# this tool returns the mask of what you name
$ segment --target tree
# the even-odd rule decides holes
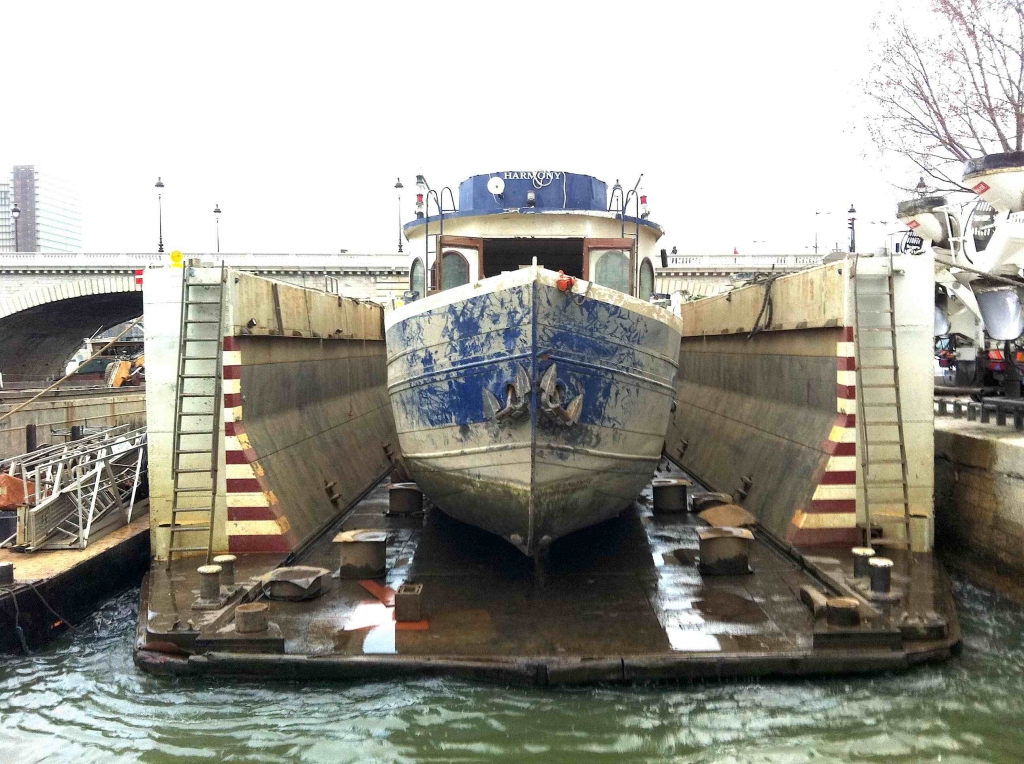
[[[882,152],[893,152],[911,161],[943,190],[969,190],[960,183],[962,162],[981,155],[1024,150],[1024,0],[931,0],[928,10],[898,8],[895,13],[874,23],[880,34],[875,63],[864,89],[877,108],[869,120],[869,132]]]

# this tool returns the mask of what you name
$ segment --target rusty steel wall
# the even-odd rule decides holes
[[[847,527],[817,528],[810,534],[793,524],[796,510],[810,512],[835,450],[829,439],[837,420],[837,347],[845,335],[842,327],[766,332],[749,341],[746,333],[684,338],[681,344],[677,407],[666,441],[668,453],[717,490],[730,492],[741,487],[745,477],[753,480],[744,506],[777,536],[799,543],[856,542],[856,508],[853,484],[847,504],[831,505],[842,511],[814,513],[829,516],[823,524]]]
[[[226,442],[227,538],[230,552],[291,552],[327,525],[390,467],[385,448],[397,446],[393,418],[387,392],[384,342],[380,340],[313,341],[291,337],[225,337],[225,349],[238,349],[239,394],[224,394],[234,416],[225,425]]]

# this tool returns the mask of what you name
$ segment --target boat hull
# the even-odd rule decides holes
[[[635,499],[656,469],[671,414],[680,337],[680,322],[671,313],[620,293],[582,282],[570,294],[557,288],[557,274],[534,267],[443,292],[399,309],[387,319],[389,390],[405,464],[426,495],[450,516],[500,535],[530,556],[563,535],[615,516]]]

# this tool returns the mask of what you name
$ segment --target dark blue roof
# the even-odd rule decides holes
[[[512,208],[527,207],[527,193],[533,191],[535,195],[535,209],[607,210],[607,187],[605,182],[588,175],[551,171],[505,171],[473,176],[461,183],[459,189],[459,211],[481,214]],[[491,194],[487,187],[489,180],[495,177],[501,178],[504,183],[504,189],[501,195]]]

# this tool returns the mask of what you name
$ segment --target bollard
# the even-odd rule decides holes
[[[967,421],[975,421],[977,417],[977,412],[973,403],[967,403]]]
[[[687,508],[687,487],[692,484],[688,480],[676,478],[657,478],[652,481],[653,505],[654,514],[668,514],[685,512]]]
[[[265,632],[268,628],[268,619],[269,605],[264,602],[255,602],[239,605],[235,610],[235,632],[241,634],[252,634]]]
[[[37,427],[35,423],[25,425],[25,443],[26,453],[30,453],[36,450],[38,446],[37,431]]]
[[[697,530],[699,545],[699,565],[701,572],[707,575],[742,575],[750,572],[748,561],[750,543],[753,539],[753,534],[747,529],[724,527],[702,528]]]
[[[79,425],[75,425],[71,427],[71,432],[70,437],[72,441],[81,440],[84,436],[84,426]]]
[[[891,586],[891,574],[893,563],[892,559],[876,556],[871,558],[869,562],[870,572],[870,588],[872,592],[882,594],[889,594]]]
[[[423,584],[403,584],[398,589],[395,595],[395,620],[401,622],[418,621],[422,620],[422,604]]]
[[[379,530],[357,529],[339,533],[333,538],[333,543],[337,544],[340,551],[339,578],[344,579],[368,579],[384,577],[386,570],[386,546],[387,532]]]
[[[947,401],[943,399],[938,402],[938,416],[945,416],[948,414],[947,405]]]
[[[1014,412],[1013,420],[1014,424],[1014,429],[1018,431],[1024,430],[1024,410],[1018,407]]]
[[[213,558],[213,563],[222,567],[220,579],[222,585],[229,586],[234,586],[235,582],[235,573],[234,566],[237,559],[235,555],[219,555]]]
[[[849,627],[859,625],[859,603],[856,598],[848,597],[834,597],[828,599],[826,603],[826,622],[831,626]]]
[[[411,515],[423,510],[423,495],[415,482],[397,482],[388,485],[389,497],[389,505],[388,514],[395,515]]]
[[[996,417],[997,425],[1004,426],[1006,425],[1007,414],[1005,408],[997,403],[996,408]]]
[[[855,578],[864,578],[869,576],[869,561],[875,554],[875,550],[870,547],[855,547],[851,549],[854,560],[853,570]]]
[[[14,584],[14,565],[10,562],[0,563],[0,586],[9,586]]]
[[[953,416],[958,419],[963,417],[963,404],[959,401],[955,401],[953,405]]]
[[[200,575],[200,599],[210,601],[219,601],[220,597],[220,580],[221,566],[217,565],[203,565],[196,570]]]
[[[990,422],[990,412],[988,408],[983,401],[980,405],[980,422],[986,424]]]

